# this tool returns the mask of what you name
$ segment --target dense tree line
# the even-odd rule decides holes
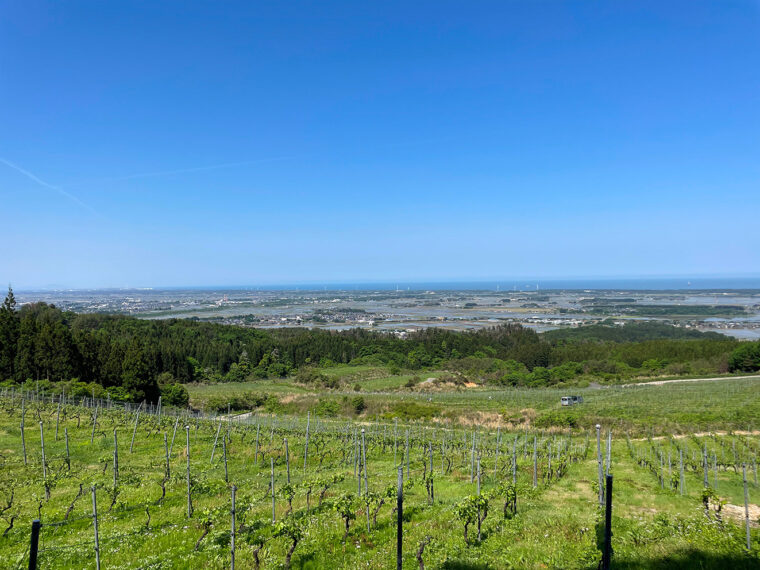
[[[159,375],[164,374],[179,382],[204,381],[240,381],[250,377],[285,376],[303,365],[360,362],[401,366],[416,369],[478,353],[505,359],[516,359],[530,367],[549,364],[549,349],[534,332],[514,324],[471,333],[459,333],[432,328],[401,339],[393,335],[357,329],[338,332],[302,329],[260,330],[187,320],[144,320],[123,316],[65,312],[47,303],[29,303],[17,311],[13,294],[10,290],[0,310],[0,379],[23,381],[30,379],[68,380],[72,378],[123,389],[133,399],[155,399],[159,393]]]
[[[385,365],[392,369],[440,366],[456,372],[482,374],[503,384],[545,385],[569,380],[585,373],[613,379],[647,370],[678,374],[693,371],[760,370],[759,348],[721,336],[699,335],[695,338],[681,339],[676,334],[656,326],[648,332],[657,339],[619,342],[628,338],[645,338],[647,333],[634,328],[609,333],[594,329],[566,338],[556,334],[545,339],[532,330],[513,323],[468,333],[432,328],[402,336],[360,329],[333,331],[300,328],[264,330],[179,319],[145,320],[124,316],[65,312],[46,303],[31,303],[18,309],[11,289],[0,309],[0,380],[19,381],[48,379],[56,382],[75,378],[82,382],[94,382],[108,389],[114,397],[155,400],[162,393],[165,398],[177,390],[177,383],[231,381],[268,377],[284,377],[299,369],[341,363]],[[615,340],[600,340],[600,334]]]
[[[547,340],[554,342],[571,340],[576,341],[590,341],[633,342],[648,340],[669,339],[677,340],[692,339],[702,339],[725,340],[726,336],[715,332],[703,332],[695,329],[672,325],[658,321],[629,321],[621,325],[616,325],[613,320],[607,319],[601,323],[570,328],[563,328],[546,331],[542,336]]]

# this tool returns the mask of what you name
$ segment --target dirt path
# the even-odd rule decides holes
[[[645,382],[627,384],[621,385],[621,387],[642,386],[657,386],[665,384],[676,383],[701,382],[706,381],[715,381],[737,379],[755,379],[760,380],[760,375],[748,375],[746,376],[729,376],[719,377],[703,378],[683,379],[665,380]]]
[[[657,436],[651,437],[652,440],[663,440],[671,437],[674,439],[681,439],[692,436],[699,437],[706,437],[714,435],[719,436],[723,436],[731,434],[738,435],[760,435],[760,430],[747,431],[745,430],[735,430],[730,432],[726,431],[700,432],[685,434],[676,434],[664,436]],[[632,438],[631,441],[647,441],[651,438]]]
[[[733,520],[738,523],[743,524],[745,520],[745,509],[744,505],[736,505],[728,503],[723,505],[722,510],[725,516]],[[748,508],[750,521],[750,526],[757,528],[760,524],[760,506],[752,504],[748,504]]]

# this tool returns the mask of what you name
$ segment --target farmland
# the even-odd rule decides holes
[[[559,389],[466,390],[431,393],[361,392],[367,406],[358,413],[327,415],[317,412],[325,396],[284,382],[259,385],[257,389],[280,397],[276,406],[254,408],[253,413],[200,418],[176,410],[139,407],[6,390],[1,397],[0,556],[8,567],[25,567],[32,519],[41,519],[39,568],[95,567],[92,488],[97,498],[99,554],[103,568],[229,568],[232,560],[232,492],[236,495],[234,545],[235,564],[246,568],[385,568],[394,567],[396,556],[396,492],[399,466],[403,477],[403,568],[596,568],[601,557],[603,510],[599,508],[597,442],[593,423],[599,421],[603,468],[613,475],[613,561],[616,568],[756,568],[760,562],[756,472],[760,438],[753,423],[758,416],[757,379],[728,379],[718,381],[624,388],[580,389],[586,403],[567,410],[558,406]],[[751,509],[751,550],[746,550],[742,466],[746,465]],[[410,409],[409,403],[438,410],[412,421],[392,411]],[[345,393],[327,396],[340,403]],[[607,462],[606,439],[609,432],[611,445]],[[488,419],[475,425],[468,418]]]

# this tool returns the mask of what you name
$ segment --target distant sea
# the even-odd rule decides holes
[[[322,283],[310,283],[257,286],[177,287],[168,289],[221,290],[327,290],[341,291],[362,290],[400,290],[429,291],[442,290],[502,291],[571,290],[650,290],[654,291],[677,290],[685,291],[692,290],[760,290],[760,277],[730,278],[724,277],[704,278],[680,278],[621,278],[555,279],[539,280],[533,279],[481,281],[405,282]]]

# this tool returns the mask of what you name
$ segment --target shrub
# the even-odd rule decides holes
[[[367,407],[364,398],[361,396],[354,396],[351,400],[351,405],[354,411],[357,415],[362,413]]]
[[[186,388],[180,384],[175,383],[161,387],[161,395],[163,403],[170,406],[181,407],[186,407],[189,402],[189,394]]]
[[[404,419],[414,420],[434,417],[441,412],[441,408],[437,406],[419,404],[415,402],[402,402],[394,405],[390,411],[384,415],[389,418],[398,417]]]
[[[743,343],[730,354],[728,361],[728,367],[729,371],[738,371],[751,372],[760,370],[760,341],[756,342],[751,342]]]

